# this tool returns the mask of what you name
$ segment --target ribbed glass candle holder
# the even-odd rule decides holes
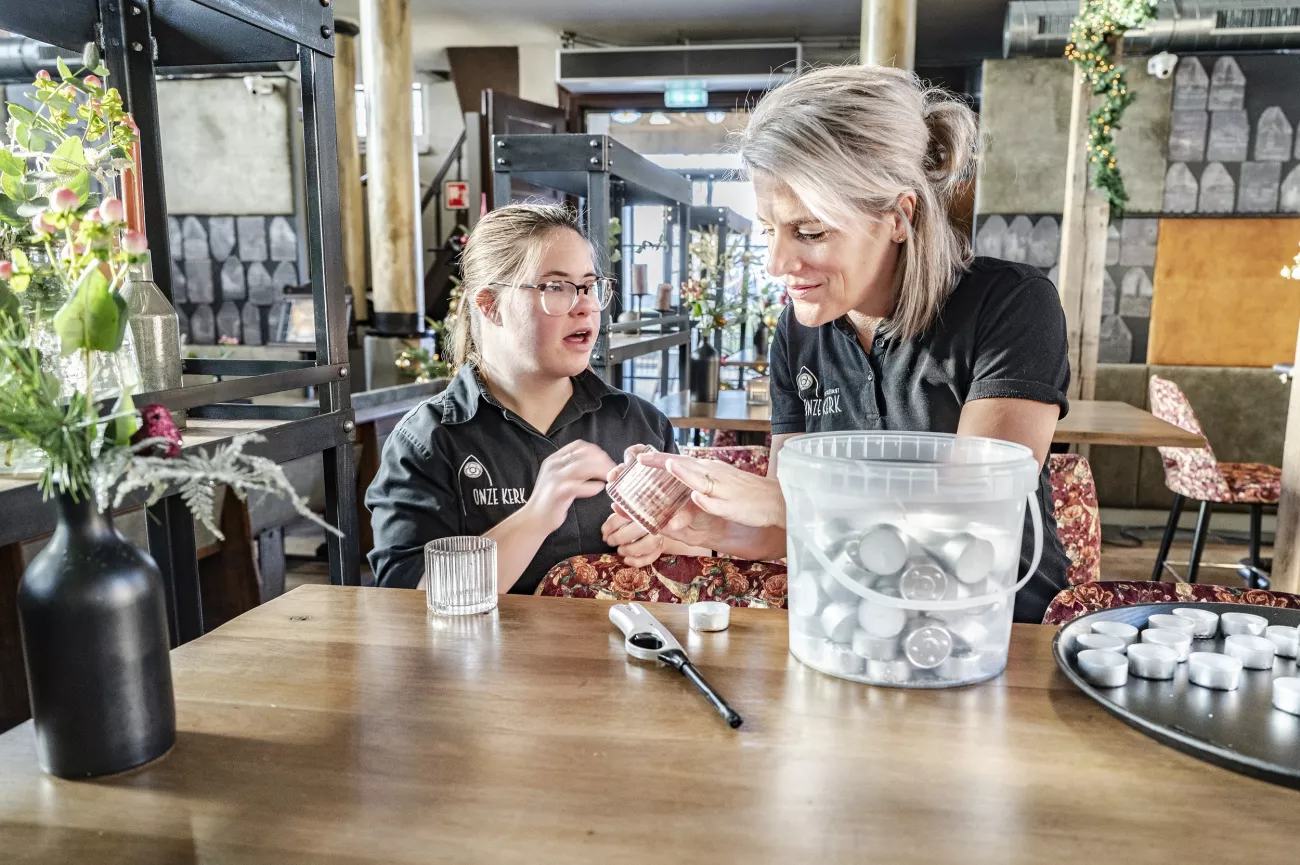
[[[427,604],[429,609],[436,614],[450,616],[476,614],[492,610],[497,606],[497,547],[494,540],[484,537],[449,537],[430,541],[425,546]]]
[[[666,526],[679,509],[689,501],[691,493],[690,488],[666,471],[633,461],[606,489],[613,501],[650,532],[658,533]]]

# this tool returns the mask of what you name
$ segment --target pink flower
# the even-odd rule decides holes
[[[41,69],[36,74],[36,80],[44,82],[48,82],[52,80],[50,74],[47,70]]]
[[[99,208],[93,208],[84,215],[84,221],[90,223],[98,222],[102,220],[102,215]]]
[[[166,439],[168,443],[158,456],[170,459],[180,455],[182,440],[181,435],[174,423],[168,410],[163,406],[156,404],[148,404],[141,410],[141,426],[131,438],[131,444],[137,444],[145,439],[154,438]]]
[[[67,213],[76,209],[80,202],[80,199],[77,193],[67,187],[60,187],[54,191],[50,197],[50,206],[55,212],[62,213]]]
[[[54,234],[58,229],[57,227],[49,217],[47,213],[43,212],[32,217],[31,224],[33,230],[39,234]]]
[[[121,199],[111,196],[103,199],[99,206],[98,210],[103,220],[108,223],[119,223],[125,221],[125,216],[124,205]]]
[[[101,79],[92,74],[85,77],[82,82],[89,88],[97,90],[102,89],[103,85]]]
[[[144,234],[131,228],[124,232],[121,245],[123,250],[129,254],[134,255],[140,255],[147,251],[148,247],[147,240]]]
[[[6,261],[0,261],[0,280],[9,280],[13,274],[13,265],[10,261],[4,260]]]

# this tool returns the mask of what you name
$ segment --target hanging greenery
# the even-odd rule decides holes
[[[1127,195],[1117,163],[1113,133],[1119,129],[1123,113],[1136,98],[1126,84],[1125,68],[1116,64],[1113,51],[1115,43],[1127,30],[1139,28],[1155,16],[1157,3],[1153,0],[1085,0],[1079,14],[1073,21],[1065,53],[1083,73],[1093,94],[1102,100],[1090,115],[1086,149],[1091,168],[1091,185],[1107,194],[1112,218],[1121,215],[1127,203]]]

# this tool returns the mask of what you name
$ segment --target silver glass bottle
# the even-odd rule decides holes
[[[133,269],[122,289],[122,295],[128,306],[129,321],[138,361],[141,381],[140,388],[145,392],[174,389],[183,386],[178,315],[161,290],[153,281],[151,262],[147,260]],[[185,411],[172,411],[173,419],[180,429],[185,429]]]

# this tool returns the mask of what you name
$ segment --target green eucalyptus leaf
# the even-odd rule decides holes
[[[21,272],[30,274],[33,270],[29,260],[22,249],[18,247],[13,247],[10,252],[10,257],[16,272]]]
[[[0,188],[8,197],[17,201],[25,201],[28,197],[26,194],[26,185],[22,182],[21,178],[8,174],[4,174],[0,176]]]
[[[0,195],[0,220],[11,226],[20,228],[27,226],[29,219],[25,218],[19,213],[20,203],[9,197]]]
[[[93,70],[94,73],[102,78],[109,75],[109,69],[101,61]]]
[[[16,156],[8,150],[0,148],[0,172],[6,175],[11,175],[21,177],[26,171],[26,161]]]
[[[85,167],[86,163],[83,146],[81,139],[75,136],[68,138],[57,147],[53,153],[49,166],[57,173],[63,176],[73,175]]]
[[[95,42],[87,42],[83,50],[82,61],[82,65],[89,69],[93,69],[99,66],[101,59],[99,49]]]
[[[54,93],[49,97],[45,104],[54,109],[64,111],[69,111],[73,104],[71,100],[66,97]]]
[[[111,352],[120,347],[124,335],[128,317],[125,301],[119,296],[109,291],[109,282],[97,267],[91,266],[81,277],[73,294],[53,319],[54,328],[61,340],[61,352],[65,357],[81,350]]]
[[[21,124],[31,124],[36,122],[37,118],[34,112],[24,106],[14,103],[8,103],[8,109],[9,115]]]
[[[90,191],[90,176],[88,171],[83,169],[72,176],[67,182],[66,186],[78,194],[79,198],[78,207],[83,206],[87,201]]]
[[[139,418],[135,413],[135,406],[129,390],[123,389],[110,414],[123,414],[124,416],[115,418],[107,424],[105,431],[105,440],[112,442],[115,446],[124,447],[130,444],[131,437],[139,428]]]
[[[41,197],[19,203],[16,210],[18,216],[28,220],[46,210],[48,206],[48,199]]]
[[[74,78],[73,74],[62,57],[56,57],[56,62],[57,68],[62,80],[66,82]]]

